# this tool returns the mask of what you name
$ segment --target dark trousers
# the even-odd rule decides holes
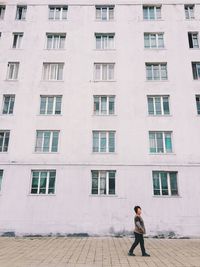
[[[134,250],[139,243],[140,243],[141,251],[142,251],[142,255],[143,255],[147,252],[145,252],[144,241],[143,234],[139,234],[135,232],[134,231],[135,239],[135,240],[131,247],[129,251],[131,253],[133,253]]]

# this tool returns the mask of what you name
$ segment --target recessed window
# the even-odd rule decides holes
[[[149,80],[166,80],[168,79],[167,70],[167,63],[146,63],[146,79]]]
[[[25,20],[26,18],[27,6],[23,6],[19,5],[18,7],[17,5],[16,16],[16,20]]]
[[[197,114],[200,115],[200,95],[196,95],[196,104],[197,110]]]
[[[43,80],[46,81],[59,81],[63,80],[63,73],[64,63],[43,63]]]
[[[95,33],[96,43],[96,49],[105,50],[114,49],[114,38],[115,34],[113,33]]]
[[[115,96],[94,96],[94,114],[97,115],[113,115],[115,112]]]
[[[95,75],[94,77],[95,81],[110,81],[114,80],[114,68],[115,64],[113,63],[95,63],[94,66]]]
[[[177,177],[177,172],[156,171],[153,171],[153,194],[156,196],[178,196],[178,192]]]
[[[195,80],[199,80],[200,78],[200,62],[192,62],[193,79]]]
[[[36,133],[36,142],[35,151],[38,152],[56,152],[58,151],[58,147],[59,131],[55,130],[37,130]]]
[[[192,5],[190,4],[188,5],[184,5],[185,15],[185,19],[194,19],[195,17],[194,16],[194,12],[195,6],[193,3]]]
[[[52,20],[65,20],[67,19],[67,15],[68,7],[65,5],[61,6],[49,6],[49,19]]]
[[[113,20],[114,18],[114,6],[96,6],[96,19],[99,20],[106,21]]]
[[[3,109],[2,114],[13,114],[15,99],[15,95],[4,95],[3,98]]]
[[[22,41],[23,35],[23,33],[13,33],[13,41],[12,48],[19,49],[21,48]]]
[[[9,62],[8,64],[7,75],[7,79],[10,80],[17,80],[18,78],[19,66],[19,62]]]
[[[170,114],[169,105],[169,96],[149,96],[147,97],[148,101],[148,114],[151,115],[168,115]]]
[[[47,39],[46,46],[47,49],[64,49],[65,45],[66,34],[62,33],[47,33],[46,36]]]
[[[41,194],[45,195],[49,194],[53,194],[55,193],[55,189],[56,171],[54,170],[32,170],[32,177],[31,190],[31,194]]]
[[[189,44],[189,48],[199,48],[199,40],[198,33],[196,32],[188,32],[188,38]]]
[[[0,152],[7,152],[8,150],[9,141],[10,135],[10,131],[8,130],[0,130]]]
[[[62,96],[40,96],[40,114],[43,115],[56,115],[61,114],[61,108]]]
[[[0,193],[1,191],[2,183],[3,175],[3,171],[4,170],[0,169]]]
[[[6,6],[4,5],[0,5],[0,20],[3,20],[4,19]]]
[[[106,153],[115,152],[115,131],[93,131],[93,152],[97,152],[101,153],[104,152]]]
[[[92,170],[92,188],[91,193],[94,195],[115,195],[115,181],[116,171],[114,170]]]
[[[162,33],[144,33],[144,47],[147,48],[164,48],[164,34]]]
[[[143,6],[143,19],[146,20],[157,20],[161,19],[161,6],[155,6],[152,5],[148,6]]]
[[[149,135],[150,153],[172,153],[172,132],[167,132],[169,131],[164,132],[158,131],[151,131],[150,130]]]

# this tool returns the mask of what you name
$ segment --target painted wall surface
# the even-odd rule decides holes
[[[26,21],[15,21],[16,6],[22,1],[3,1],[6,6],[5,18],[0,23],[1,38],[0,43],[0,101],[1,107],[0,130],[10,130],[9,152],[0,153],[0,169],[4,170],[0,200],[0,232],[14,231],[18,234],[78,233],[85,232],[92,234],[110,234],[120,232],[133,231],[133,207],[137,204],[141,205],[148,235],[171,231],[178,235],[187,235],[200,236],[200,154],[199,146],[200,127],[194,95],[200,94],[200,82],[193,80],[191,62],[200,60],[199,49],[189,49],[188,40],[188,32],[200,32],[200,1],[156,1],[107,0],[104,4],[115,4],[115,17],[114,21],[100,22],[95,20],[95,4],[102,4],[103,1],[68,1],[68,21],[48,21],[48,4],[62,4],[58,1],[34,0],[22,3],[28,5]],[[178,171],[179,197],[153,197],[152,170]],[[31,173],[33,169],[56,169],[56,195],[30,195]],[[91,170],[116,170],[116,196],[91,196]],[[60,130],[58,153],[34,153],[36,130],[51,129]],[[149,138],[147,133],[151,131],[173,131],[173,153],[161,155],[149,154]],[[100,154],[92,152],[92,130],[116,130],[116,152]],[[149,116],[147,108],[147,95],[170,95],[170,104],[171,116]],[[112,116],[93,116],[93,95],[116,95],[116,114]],[[40,98],[42,94],[47,95],[55,94],[62,95],[62,115],[52,116],[39,116]],[[42,62],[64,62],[64,81],[54,82],[42,81]],[[146,81],[145,62],[168,62],[168,81]],[[115,62],[115,80],[111,82],[94,82],[94,62]],[[115,32],[115,49],[110,51],[101,51],[95,50],[94,32]],[[62,51],[45,50],[45,37],[47,32],[66,32],[66,46]],[[165,49],[144,50],[144,32],[164,32]],[[143,21],[142,3],[147,4],[162,3],[162,19],[158,21]],[[3,94],[15,94],[14,115],[2,115]],[[7,62],[20,61],[18,81],[6,81]],[[195,20],[185,20],[184,3],[195,4]],[[12,49],[13,32],[23,32],[22,49]]]

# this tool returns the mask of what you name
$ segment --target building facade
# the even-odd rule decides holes
[[[113,0],[100,1],[96,0],[71,0],[67,1],[49,0],[16,1],[10,0],[0,3],[0,128],[0,233],[13,232],[17,235],[34,234],[66,234],[83,233],[103,235],[129,232],[133,230],[133,206],[141,205],[148,235],[173,233],[178,236],[200,236],[200,152],[198,148],[200,132],[200,60],[199,39],[200,1],[182,0],[153,1]]]

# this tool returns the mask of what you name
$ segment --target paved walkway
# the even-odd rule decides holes
[[[160,267],[171,266],[200,267],[200,239],[145,239],[146,249],[151,254],[151,258],[142,257],[139,246],[135,251],[136,257],[126,256],[133,239],[126,237],[121,238],[107,237],[58,237],[26,238],[0,237],[0,267],[133,267]]]

